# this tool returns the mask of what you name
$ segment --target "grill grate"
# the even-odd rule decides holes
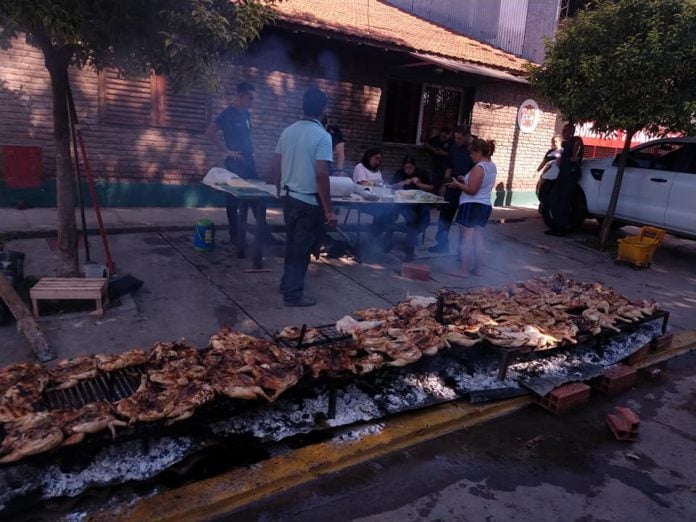
[[[100,401],[115,402],[130,396],[137,390],[144,372],[144,367],[129,367],[117,371],[99,374],[93,379],[79,381],[77,385],[64,389],[48,389],[44,391],[41,403],[43,410],[55,410],[78,409],[87,404]]]
[[[307,348],[315,346],[322,346],[344,344],[348,342],[352,342],[352,336],[349,334],[344,334],[338,331],[334,324],[311,327],[319,332],[321,338],[308,342],[303,342],[301,339],[308,328],[307,325],[303,325],[299,336],[291,339],[284,338],[278,339],[278,332],[273,336],[280,345],[290,348]]]

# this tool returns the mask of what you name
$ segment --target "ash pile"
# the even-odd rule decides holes
[[[183,342],[158,343],[148,352],[135,349],[120,355],[89,355],[63,361],[49,369],[27,362],[0,369],[0,505],[11,506],[29,498],[45,499],[78,495],[89,488],[146,480],[215,446],[232,452],[242,436],[267,445],[303,434],[380,419],[393,414],[466,397],[475,403],[534,392],[542,394],[565,382],[588,379],[637,350],[665,330],[668,316],[653,301],[633,301],[602,285],[553,276],[462,294],[442,289],[436,297],[414,297],[389,309],[365,309],[339,320],[335,325],[287,327],[268,340],[225,329],[212,336],[208,348],[200,350]]]

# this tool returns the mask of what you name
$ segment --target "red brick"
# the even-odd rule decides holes
[[[666,347],[671,345],[674,335],[672,332],[654,338],[652,342],[652,346],[654,350],[660,350]]]
[[[594,389],[604,394],[611,395],[621,393],[628,390],[634,386],[637,378],[637,370],[629,366],[622,364],[606,368],[601,377],[592,380],[591,384]]]
[[[626,364],[631,365],[637,364],[646,358],[651,348],[651,343],[648,343],[635,352],[631,355],[625,359]]]
[[[607,423],[614,436],[617,440],[628,441],[633,441],[637,439],[640,422],[639,417],[630,408],[624,407],[616,407],[616,413],[611,413],[607,415]]]
[[[544,408],[556,414],[562,413],[574,407],[582,405],[588,402],[590,395],[590,387],[583,383],[570,383],[557,388],[545,396],[535,396],[535,402]]]

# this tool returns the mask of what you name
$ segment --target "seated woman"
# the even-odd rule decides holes
[[[360,162],[355,167],[353,173],[353,180],[356,184],[370,186],[384,186],[384,181],[382,175],[379,169],[382,161],[382,156],[380,148],[368,148],[364,154]],[[392,207],[384,205],[374,205],[366,212],[373,216],[373,224],[370,232],[375,236],[379,236],[388,230],[396,219]]]
[[[398,206],[398,213],[405,219],[407,240],[405,250],[405,261],[412,261],[419,234],[430,224],[430,205],[403,204]],[[428,172],[417,167],[415,156],[407,153],[402,160],[402,168],[394,175],[392,189],[397,190],[420,190],[432,193],[434,189]],[[391,248],[391,230],[385,238],[385,252]]]
[[[382,161],[382,154],[380,148],[371,148],[366,150],[360,162],[355,167],[353,171],[353,181],[358,184],[376,186],[381,186],[384,182],[381,173],[379,169]]]

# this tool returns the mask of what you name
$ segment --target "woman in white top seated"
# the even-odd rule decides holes
[[[365,151],[360,162],[355,167],[353,173],[353,180],[355,184],[370,186],[384,186],[384,181],[380,169],[382,158],[381,150],[378,148],[370,148]],[[373,222],[370,232],[373,236],[378,237],[383,233],[389,231],[398,217],[392,206],[382,205],[374,205],[364,212],[371,214],[373,218]]]
[[[384,184],[380,169],[382,158],[381,150],[377,148],[371,148],[366,150],[360,162],[355,167],[353,171],[353,181],[357,184],[375,186],[380,186]]]
[[[475,138],[469,148],[471,158],[475,165],[466,175],[450,182],[448,186],[461,190],[458,213],[455,222],[460,228],[461,237],[460,246],[460,268],[452,274],[466,278],[468,274],[479,275],[479,270],[482,265],[483,253],[483,239],[482,232],[487,223],[492,211],[491,194],[494,188],[497,171],[496,165],[490,160],[495,148],[495,143],[490,140]]]

